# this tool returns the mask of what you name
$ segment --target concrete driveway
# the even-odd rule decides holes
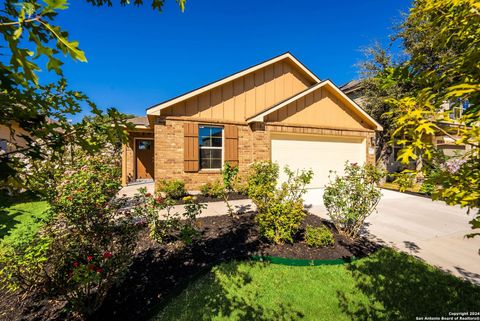
[[[473,214],[467,215],[466,210],[458,207],[448,206],[438,201],[434,202],[427,198],[386,190],[382,190],[382,198],[377,208],[377,213],[372,214],[367,220],[366,231],[371,237],[379,242],[389,245],[413,255],[431,264],[460,277],[467,279],[480,285],[480,237],[469,239],[463,237],[471,231],[468,221],[473,218]],[[312,205],[311,212],[327,218],[325,207],[323,206],[321,189],[308,192],[305,203]]]

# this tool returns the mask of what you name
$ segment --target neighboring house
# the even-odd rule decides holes
[[[0,154],[6,152],[11,152],[19,148],[26,147],[27,143],[22,136],[28,136],[27,132],[19,127],[18,124],[15,123],[11,125],[11,128],[0,124]]]
[[[221,178],[220,172],[225,162],[238,164],[240,173],[246,173],[250,164],[256,161],[269,160],[278,162],[280,166],[288,165],[293,169],[312,169],[315,175],[309,188],[321,188],[328,180],[329,170],[342,172],[345,161],[360,163],[373,162],[375,153],[374,144],[375,131],[383,130],[381,126],[329,80],[321,80],[288,52],[269,60],[184,94],[148,108],[146,116],[130,119],[136,128],[129,131],[129,143],[123,146],[122,168],[124,185],[136,180],[153,179],[184,179],[187,189],[198,189],[201,184]]]
[[[462,107],[454,107],[454,104],[446,102],[442,105],[441,112],[449,112],[449,116],[452,122],[439,121],[436,123],[450,135],[439,132],[432,138],[432,142],[438,150],[441,150],[445,156],[452,156],[461,155],[465,153],[467,149],[465,145],[459,145],[454,143],[458,138],[456,135],[457,124],[455,120],[460,118],[464,109],[468,107],[465,103]],[[362,86],[360,80],[353,80],[341,86],[340,89],[350,98],[363,108],[365,107],[365,99]],[[394,146],[386,167],[389,172],[396,172],[400,171],[405,167],[401,163],[397,161],[398,152],[401,150],[401,146]],[[414,161],[411,166],[415,167]]]

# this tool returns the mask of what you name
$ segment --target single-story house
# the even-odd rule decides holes
[[[225,162],[238,164],[240,173],[247,173],[250,164],[256,161],[267,160],[278,162],[280,166],[288,165],[293,169],[312,169],[315,175],[309,188],[321,188],[328,180],[329,170],[336,170],[341,172],[346,161],[359,163],[374,162],[375,152],[374,139],[376,131],[383,130],[379,124],[329,80],[321,80],[290,53],[286,53],[209,84],[148,108],[145,116],[131,119],[136,128],[129,130],[129,142],[123,146],[122,169],[122,183],[126,185],[133,181],[149,179],[184,179],[187,189],[197,189],[203,184],[220,178],[220,172]]]

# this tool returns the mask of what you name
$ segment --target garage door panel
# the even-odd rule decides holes
[[[323,188],[328,181],[328,177],[330,170],[336,171],[340,174],[343,174],[343,168],[346,161],[362,164],[366,161],[366,153],[365,140],[361,138],[325,137],[280,137],[278,138],[272,137],[272,161],[277,162],[282,169],[287,165],[293,170],[312,169],[314,173],[313,181],[307,188]],[[281,169],[280,180],[284,181],[286,176]]]

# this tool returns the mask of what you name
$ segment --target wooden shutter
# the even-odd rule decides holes
[[[199,156],[198,133],[198,125],[194,123],[185,123],[184,126],[184,172],[198,172],[199,168]]]
[[[225,125],[224,129],[225,141],[225,151],[224,158],[225,162],[228,162],[233,165],[238,165],[239,162],[238,157],[238,130],[237,126],[233,125]]]

